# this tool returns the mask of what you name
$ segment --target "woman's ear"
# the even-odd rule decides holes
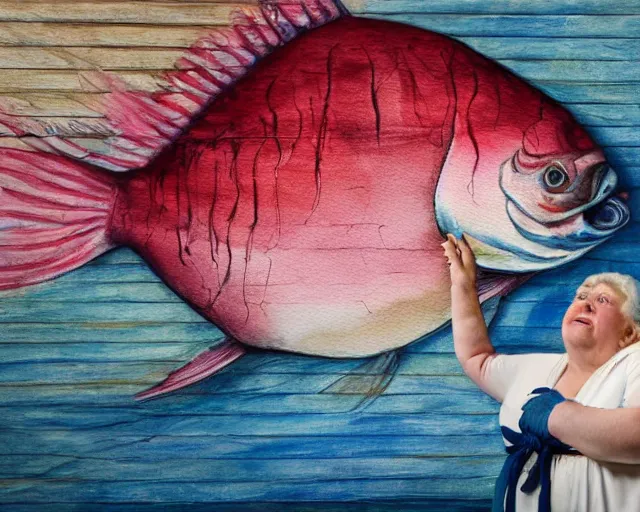
[[[632,321],[628,324],[623,333],[623,338],[619,341],[620,348],[624,348],[640,340],[640,327],[634,322]]]

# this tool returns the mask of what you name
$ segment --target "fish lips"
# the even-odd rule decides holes
[[[574,250],[591,246],[603,241],[625,225],[630,219],[630,210],[620,198],[613,195],[617,182],[617,175],[611,167],[606,166],[594,181],[592,199],[587,203],[571,210],[550,216],[548,220],[542,221],[534,217],[510,197],[507,202],[507,211],[510,219],[519,233],[527,239],[554,249]]]

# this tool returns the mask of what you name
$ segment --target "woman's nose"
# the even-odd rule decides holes
[[[593,310],[592,306],[591,306],[590,302],[586,301],[585,304],[585,310],[588,312],[592,312]]]

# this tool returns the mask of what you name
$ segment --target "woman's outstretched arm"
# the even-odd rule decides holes
[[[464,238],[457,240],[453,235],[447,234],[447,241],[442,244],[450,266],[451,286],[452,327],[455,353],[463,369],[470,379],[483,390],[488,391],[484,385],[484,375],[490,356],[496,353],[491,343],[478,298],[476,278],[477,270],[473,252]]]
[[[592,459],[604,462],[614,462],[630,464],[640,464],[640,408],[626,408],[606,409],[584,406],[575,402],[567,401],[559,404],[554,408],[549,417],[548,424],[549,433],[561,441],[577,449],[584,455]]]

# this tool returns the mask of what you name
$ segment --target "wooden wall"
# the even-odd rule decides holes
[[[3,295],[0,300],[0,505],[18,511],[67,510],[211,510],[207,504],[218,502],[216,510],[483,510],[489,507],[494,483],[504,458],[497,422],[498,405],[475,389],[457,365],[448,328],[405,349],[398,371],[383,396],[372,402],[330,385],[367,362],[254,352],[214,377],[168,398],[136,404],[131,397],[219,338],[220,334],[167,289],[132,250],[118,249],[51,283]],[[503,63],[566,105],[585,124],[603,146],[629,190],[635,220],[640,203],[640,0],[569,0],[562,2],[535,0],[366,0],[347,3],[354,13],[408,23],[449,34]],[[81,104],[86,95],[99,93],[101,88],[80,79],[78,70],[113,70],[134,88],[156,89],[158,71],[170,68],[177,55],[208,27],[224,24],[236,2],[174,1],[133,2],[105,1],[0,1],[0,98],[17,113],[38,118],[49,131],[72,137],[78,136],[78,126],[94,128],[96,141],[105,135],[101,119]],[[640,234],[635,221],[614,239],[575,263],[536,277],[503,301],[490,327],[494,344],[504,352],[561,351],[560,322],[575,286],[588,274],[612,269],[640,277]],[[15,138],[1,137],[0,145],[21,146]]]

